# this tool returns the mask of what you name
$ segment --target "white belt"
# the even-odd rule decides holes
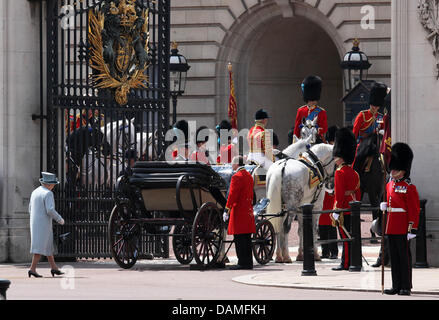
[[[389,212],[402,213],[407,211],[402,208],[392,208],[390,207],[386,210]]]

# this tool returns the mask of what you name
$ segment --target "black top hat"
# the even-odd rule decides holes
[[[405,178],[409,178],[413,159],[414,157],[413,151],[411,149],[407,144],[403,143],[397,143],[392,146],[391,157],[389,165],[389,170],[402,170],[406,171]]]
[[[384,105],[387,94],[388,87],[383,83],[379,82],[376,82],[373,86],[371,90],[370,95],[369,104],[375,106],[379,107],[383,107]]]
[[[257,111],[255,116],[255,120],[262,120],[271,118],[268,114],[268,113],[265,109],[261,109]]]
[[[321,97],[322,85],[322,80],[320,77],[316,76],[307,76],[302,83],[302,92],[304,101],[307,103],[310,101],[319,101]]]
[[[334,126],[329,127],[327,133],[325,134],[325,138],[328,143],[336,141],[335,140],[336,133],[339,129],[339,127],[334,125]]]
[[[341,158],[344,160],[346,164],[352,164],[355,158],[356,148],[357,146],[355,136],[351,130],[347,128],[341,128],[336,132],[335,139],[335,143],[333,151],[333,156]]]

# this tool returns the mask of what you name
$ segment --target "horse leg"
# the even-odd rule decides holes
[[[283,235],[284,240],[282,248],[282,254],[283,262],[286,263],[292,263],[292,260],[289,254],[288,239],[289,232],[291,228],[292,218],[293,217],[288,216],[286,219],[284,224]]]
[[[276,234],[276,255],[275,262],[278,263],[283,263],[282,249],[284,245],[284,238],[285,236],[283,232],[282,231]]]
[[[321,258],[318,252],[317,239],[318,241],[318,223],[320,215],[314,215],[312,216],[313,232],[314,256],[314,260],[317,261],[321,261]]]

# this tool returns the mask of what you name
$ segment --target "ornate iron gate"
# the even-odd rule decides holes
[[[69,240],[58,247],[58,256],[94,258],[110,257],[107,236],[107,223],[112,209],[117,176],[126,164],[126,152],[134,148],[141,159],[154,160],[161,158],[166,147],[165,134],[169,126],[169,54],[170,0],[47,0],[46,5],[47,77],[47,170],[56,173],[61,181],[55,192],[57,208],[66,221],[65,226],[55,226],[55,234],[71,233]],[[168,237],[152,237],[141,241],[140,256],[150,253],[163,257],[168,257]]]

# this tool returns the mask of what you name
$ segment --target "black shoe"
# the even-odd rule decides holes
[[[384,294],[389,295],[395,295],[399,293],[400,291],[401,290],[390,288],[392,289],[388,289],[384,290]]]
[[[252,270],[253,268],[253,266],[242,266],[238,264],[239,265],[232,266],[228,269],[233,270]]]
[[[29,279],[32,275],[33,276],[37,278],[44,277],[42,276],[37,273],[30,270],[28,272]]]
[[[324,259],[329,259],[330,256],[328,255],[323,255],[319,258]]]
[[[333,254],[328,258],[333,260],[338,259],[338,254]]]
[[[150,253],[148,253],[145,255],[145,259],[148,260],[154,260],[154,255]]]
[[[337,267],[332,268],[333,271],[340,271],[349,270],[349,268],[345,268],[341,265],[340,265]]]
[[[398,294],[398,295],[405,296],[410,296],[411,294],[411,290],[403,289],[399,291]]]
[[[381,266],[382,264],[381,265],[381,260],[378,259],[375,264],[372,265],[373,268],[377,268]]]
[[[216,262],[214,265],[215,268],[221,269],[225,269],[226,267],[225,263],[224,262],[220,263],[221,262]]]
[[[65,273],[60,271],[61,270],[56,270],[52,269],[51,272],[52,277],[54,277],[56,275],[62,275]]]

